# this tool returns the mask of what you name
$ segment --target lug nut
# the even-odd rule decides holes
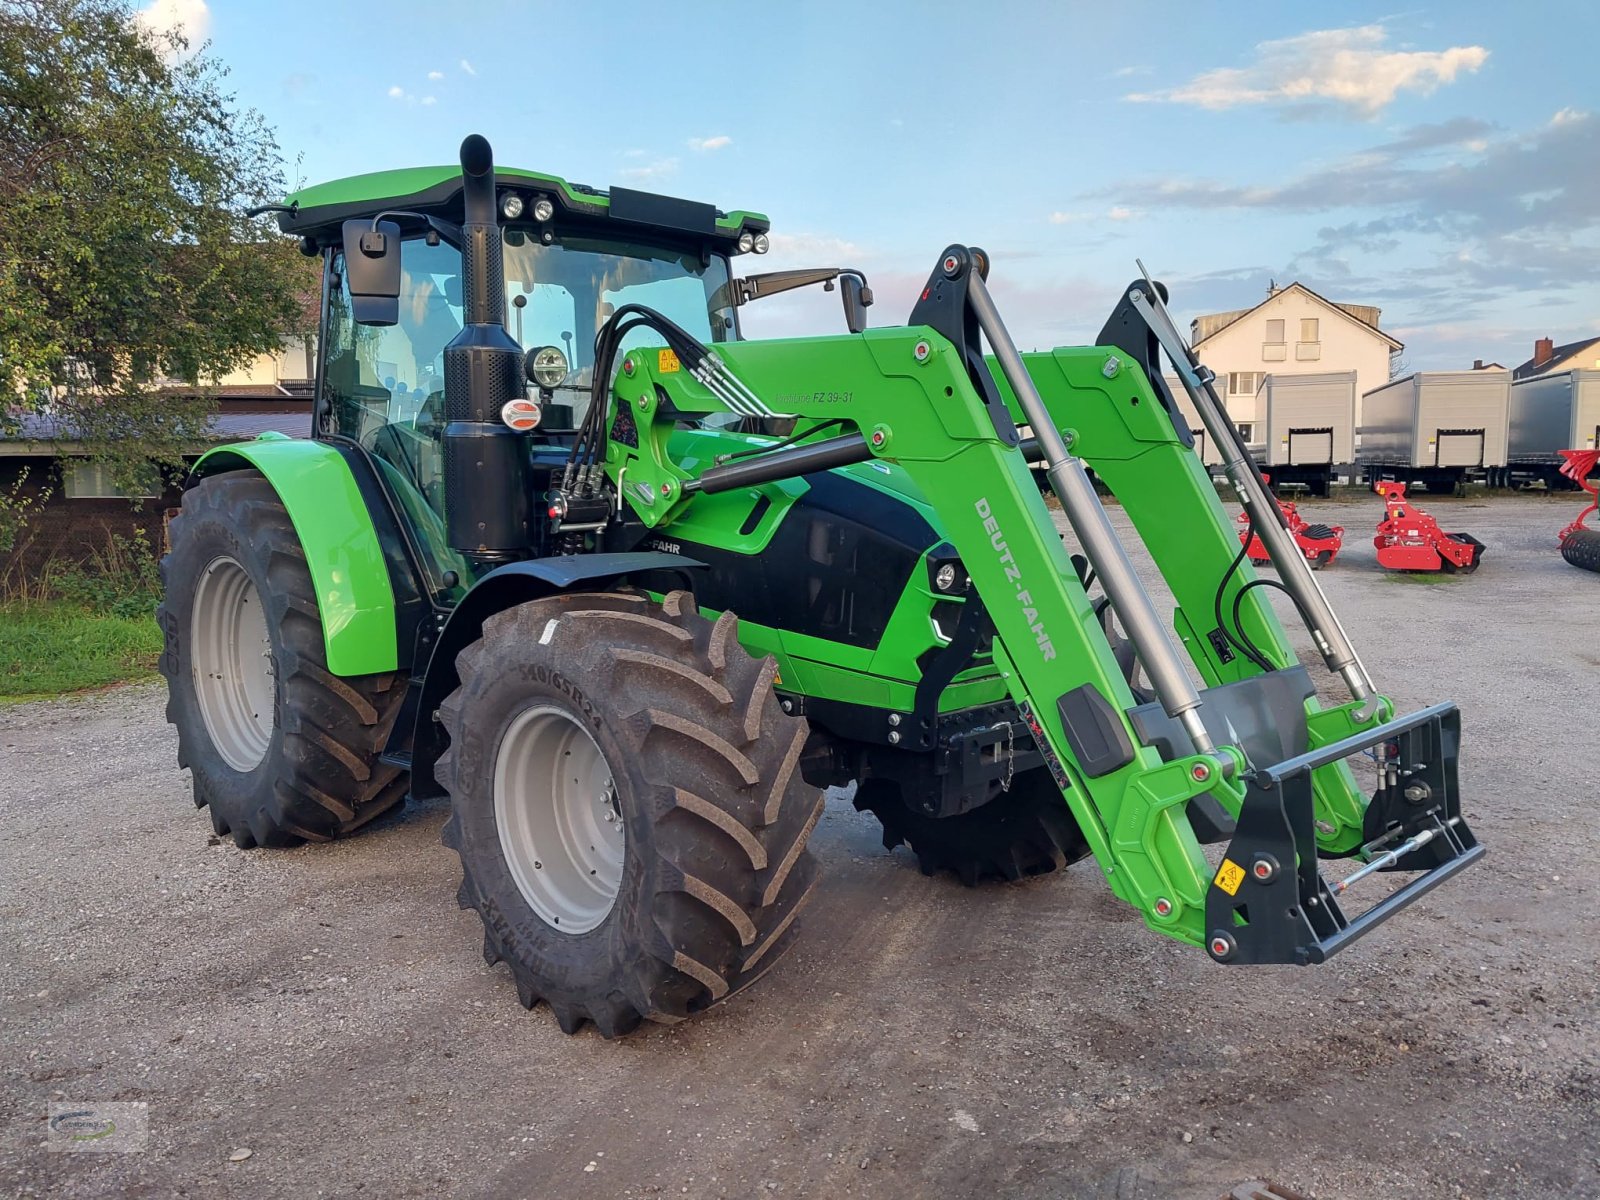
[[[892,730],[887,734],[887,739],[890,744],[898,744],[901,739],[901,735],[897,730]]]

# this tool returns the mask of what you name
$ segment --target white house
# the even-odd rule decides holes
[[[1355,371],[1357,376],[1357,426],[1360,422],[1360,395],[1389,382],[1391,356],[1404,349],[1402,343],[1379,328],[1380,311],[1377,307],[1334,303],[1297,282],[1283,288],[1272,285],[1265,300],[1253,308],[1199,316],[1191,324],[1191,342],[1201,362],[1217,374],[1217,392],[1225,398],[1229,413],[1249,443],[1256,440],[1255,424],[1262,418],[1256,397],[1266,374],[1299,374]]]

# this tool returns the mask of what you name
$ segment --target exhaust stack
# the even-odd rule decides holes
[[[463,181],[463,263],[464,327],[445,349],[443,469],[446,529],[450,545],[480,567],[489,568],[527,555],[531,542],[524,439],[501,420],[501,409],[508,401],[525,397],[521,348],[505,330],[503,245],[498,225],[492,150],[486,138],[473,133],[462,142],[460,153]]]

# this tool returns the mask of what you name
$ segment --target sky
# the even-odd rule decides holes
[[[1395,11],[1381,4],[903,2],[899,0],[743,5],[388,1],[382,8],[330,0],[154,0],[140,18],[161,28],[175,23],[230,69],[229,87],[275,129],[291,185],[406,165],[451,162],[465,133],[488,135],[498,161],[598,186],[623,185],[764,212],[773,220],[773,253],[739,260],[743,272],[798,266],[858,266],[876,292],[873,324],[899,324],[946,244],[984,246],[994,260],[989,284],[1017,342],[1025,348],[1090,343],[1141,259],[1169,288],[1181,328],[1195,314],[1251,306],[1294,279],[1334,301],[1377,305],[1410,370],[1467,368],[1475,358],[1517,365],[1543,335],[1562,343],[1600,334],[1600,4],[1459,2]],[[836,295],[766,300],[745,310],[745,331],[760,336],[843,332]]]

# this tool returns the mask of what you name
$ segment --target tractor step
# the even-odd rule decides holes
[[[1460,717],[1455,705],[1442,703],[1253,772],[1232,841],[1207,893],[1207,949],[1216,961],[1228,963],[1320,963],[1482,857],[1483,851],[1461,814],[1457,773]],[[1363,818],[1363,867],[1331,886],[1321,875],[1314,814],[1313,771],[1375,748],[1381,781]],[[1381,871],[1421,871],[1419,875],[1353,919],[1343,912],[1337,898],[1366,876]]]

